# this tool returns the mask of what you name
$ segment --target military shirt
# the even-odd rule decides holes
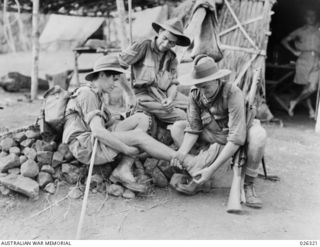
[[[246,138],[246,124],[244,100],[242,92],[237,86],[231,85],[228,87],[224,83],[215,99],[208,99],[202,94],[198,88],[193,87],[189,96],[189,102],[187,114],[188,125],[185,132],[196,134],[200,134],[205,128],[209,128],[218,138],[220,144],[226,144],[227,141],[232,142],[237,145],[243,145]]]
[[[157,37],[151,40],[149,39],[140,42],[136,42],[124,51],[119,54],[119,61],[122,67],[126,68],[130,65],[132,65],[133,79],[133,86],[135,93],[143,92],[147,86],[154,86],[160,89],[165,92],[173,84],[178,84],[177,77],[177,61],[175,53],[171,50],[164,52],[159,51],[156,45],[156,41]]]
[[[94,116],[99,115],[102,119],[104,121],[103,126],[111,119],[111,114],[104,104],[103,95],[95,88],[90,84],[86,86],[80,87],[72,96],[67,105],[66,110],[66,121],[64,126],[63,137],[63,143],[69,143],[76,138],[81,134],[85,132],[91,132],[90,123]],[[101,111],[102,104],[104,109]]]

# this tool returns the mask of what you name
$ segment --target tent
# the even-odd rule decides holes
[[[48,50],[52,50],[71,49],[77,46],[84,44],[86,40],[93,36],[96,32],[101,30],[100,38],[103,39],[102,30],[103,26],[105,22],[105,18],[91,17],[79,17],[53,14],[50,17],[40,37],[40,45],[42,49]]]

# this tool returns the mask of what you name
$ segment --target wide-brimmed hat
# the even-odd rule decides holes
[[[88,81],[92,81],[94,77],[95,74],[102,71],[113,71],[121,73],[127,73],[127,71],[121,68],[118,58],[116,55],[107,55],[101,57],[95,62],[93,67],[93,71],[89,73],[85,76],[85,79]]]
[[[198,55],[194,60],[192,71],[191,73],[182,76],[178,78],[179,81],[181,85],[185,85],[187,86],[194,85],[210,81],[219,79],[231,74],[231,71],[227,69],[219,69],[216,62],[215,63],[214,59],[206,55]],[[200,61],[203,59],[202,63]]]
[[[183,34],[183,25],[181,20],[177,18],[173,18],[171,19],[166,21],[165,23],[161,24],[154,22],[152,24],[153,29],[158,33],[160,29],[161,28],[166,30],[177,36],[178,40],[177,40],[176,44],[180,46],[189,46],[190,44],[190,40],[187,36]]]

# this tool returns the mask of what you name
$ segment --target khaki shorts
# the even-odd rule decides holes
[[[86,132],[81,134],[74,140],[69,144],[69,148],[75,158],[81,163],[89,165],[93,150],[93,145],[94,145],[92,136],[91,132]],[[97,149],[95,157],[95,165],[101,165],[114,161],[114,160],[119,153],[116,151],[100,142],[98,142]]]

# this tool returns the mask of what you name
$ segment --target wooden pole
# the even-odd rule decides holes
[[[33,0],[32,24],[32,62],[31,83],[31,100],[32,100],[36,99],[37,95],[38,87],[38,75],[39,49],[39,29],[38,25],[39,21],[39,0]]]
[[[128,44],[128,39],[126,29],[126,16],[124,2],[123,0],[118,0],[116,1],[117,5],[117,10],[119,18],[120,26],[120,31],[121,47],[123,49],[127,48]]]
[[[316,133],[320,133],[320,82],[318,82],[317,98],[316,101],[316,122],[315,131]]]
[[[128,4],[129,20],[129,36],[130,46],[132,43],[132,0],[128,0]]]

